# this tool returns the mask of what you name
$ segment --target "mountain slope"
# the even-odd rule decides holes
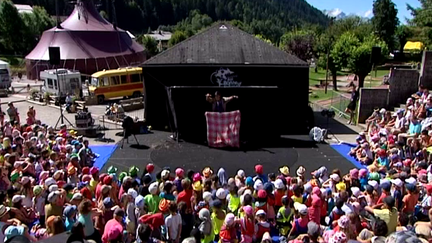
[[[210,16],[213,21],[224,20],[238,20],[248,25],[253,32],[261,33],[266,31],[271,33],[264,33],[268,38],[270,34],[273,39],[279,37],[289,28],[306,24],[327,25],[329,20],[327,16],[317,9],[308,4],[305,0],[114,0],[114,7],[109,4],[112,0],[101,0],[96,4],[100,10],[111,14],[115,8],[117,22],[119,27],[130,30],[136,33],[141,33],[146,32],[148,28],[155,29],[162,25],[173,25],[186,18],[192,10],[198,10],[203,14]],[[35,5],[40,5],[46,8],[49,13],[55,15],[55,1],[51,0],[12,0],[16,3]],[[61,15],[65,15],[69,14],[73,6],[66,0],[58,0],[62,11]]]
[[[323,10],[323,13],[329,16],[329,17],[333,17],[337,19],[342,19],[347,17],[347,14],[346,14],[341,10],[337,8],[336,9],[328,10]]]

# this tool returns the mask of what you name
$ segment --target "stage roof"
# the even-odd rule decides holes
[[[145,62],[144,65],[159,65],[190,64],[207,64],[242,65],[246,64],[255,65],[279,65],[302,66],[307,66],[308,64],[297,57],[287,53],[272,45],[261,40],[256,37],[245,32],[227,23],[218,23],[202,32],[197,34],[159,54]]]

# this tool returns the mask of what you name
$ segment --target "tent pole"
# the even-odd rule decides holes
[[[116,56],[114,56],[114,60],[115,60],[118,66],[119,68],[120,66],[120,65],[118,61],[117,60]]]
[[[105,59],[108,69],[111,69],[106,57],[105,58]]]
[[[56,24],[57,28],[58,28],[62,27],[60,26],[59,15],[59,0],[55,0],[56,16]]]

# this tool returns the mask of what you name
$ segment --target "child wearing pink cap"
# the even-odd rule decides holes
[[[360,188],[359,174],[359,170],[356,168],[352,169],[351,169],[348,175],[344,177],[344,181],[348,183],[347,187],[358,187]]]
[[[235,218],[234,214],[230,213],[228,214],[227,214],[225,218],[224,223],[219,234],[220,241],[218,242],[223,243],[237,243],[238,241],[237,236],[237,232]]]
[[[368,185],[368,179],[367,175],[368,173],[367,169],[363,168],[359,170],[359,178],[360,184],[360,188],[363,192],[366,188],[366,185]]]
[[[308,211],[309,215],[309,220],[314,222],[318,224],[319,226],[321,219],[321,214],[322,204],[321,191],[319,187],[315,187],[312,189],[311,204],[311,208],[310,206]]]
[[[175,186],[178,193],[181,193],[179,192],[183,191],[182,184],[183,183],[181,183],[184,178],[184,170],[181,168],[177,168],[175,171],[176,176],[173,182],[173,183]]]
[[[241,228],[241,243],[252,243],[254,239],[255,235],[255,223],[254,225],[255,220],[254,215],[254,211],[252,207],[248,205],[243,207],[242,208],[242,209],[245,214],[245,215],[237,220]]]

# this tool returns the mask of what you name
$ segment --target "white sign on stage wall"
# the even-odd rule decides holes
[[[220,87],[237,87],[241,86],[242,82],[237,81],[237,76],[234,72],[227,68],[221,68],[211,74],[210,80],[212,84],[217,85]]]

